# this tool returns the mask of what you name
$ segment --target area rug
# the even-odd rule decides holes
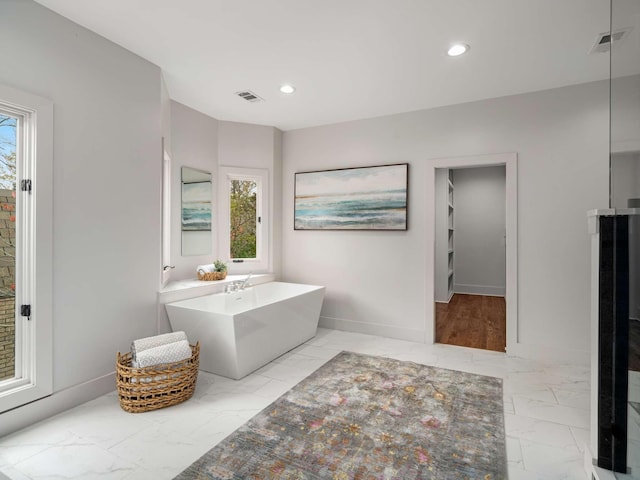
[[[341,352],[238,429],[175,478],[180,480],[193,479],[234,480],[291,479],[375,480],[382,479],[465,479],[498,480],[507,478],[502,391],[502,381],[497,378],[477,375],[374,356]]]

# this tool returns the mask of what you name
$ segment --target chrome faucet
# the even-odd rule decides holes
[[[240,282],[240,286],[239,287],[241,290],[247,287],[247,286],[251,286],[248,282],[252,275],[252,272],[250,272],[246,278]]]
[[[248,282],[252,275],[251,271],[246,278],[242,280],[236,280],[230,283],[225,286],[225,293],[231,293],[241,291],[248,287],[252,286]]]

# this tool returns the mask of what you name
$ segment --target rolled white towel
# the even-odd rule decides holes
[[[192,356],[192,351],[187,339],[175,342],[158,346],[138,352],[137,357],[137,367],[140,368],[182,361],[188,359]]]
[[[202,274],[207,273],[211,273],[215,272],[215,265],[213,264],[207,264],[205,265],[198,265],[196,269],[196,272],[198,272]]]
[[[178,332],[173,332],[150,337],[147,337],[133,341],[131,347],[132,357],[135,365],[136,358],[139,352],[159,346],[176,342],[188,339],[184,331],[176,331]]]

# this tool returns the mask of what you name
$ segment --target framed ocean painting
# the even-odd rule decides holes
[[[400,164],[295,173],[295,192],[294,230],[407,230],[408,164]]]
[[[211,197],[212,182],[205,182],[182,183],[182,231],[211,231],[212,218]]]

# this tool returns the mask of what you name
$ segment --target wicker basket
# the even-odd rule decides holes
[[[197,275],[198,280],[205,281],[209,281],[222,280],[226,278],[227,273],[226,271],[222,272],[201,273],[198,270]]]
[[[194,394],[199,364],[199,352],[200,348],[199,342],[195,345],[191,345],[192,355],[189,359],[178,362],[141,368],[132,368],[132,353],[117,354],[116,371],[116,380],[121,408],[127,412],[140,413],[166,407],[177,404],[189,399]]]

